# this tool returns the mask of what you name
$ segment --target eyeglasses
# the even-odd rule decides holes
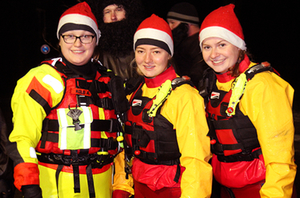
[[[70,35],[61,35],[61,36],[63,39],[65,43],[69,44],[73,44],[75,43],[77,39],[79,39],[81,43],[85,44],[89,44],[94,40],[92,39],[96,36],[94,35],[84,35],[80,36]]]

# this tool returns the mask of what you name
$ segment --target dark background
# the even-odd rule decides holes
[[[1,88],[0,107],[9,111],[9,101],[17,80],[21,77],[30,69],[38,65],[43,59],[57,55],[56,47],[57,43],[56,30],[59,18],[63,11],[78,2],[75,0],[11,0],[2,1],[0,6],[1,20],[1,42],[5,44],[1,46]],[[299,28],[296,27],[300,24],[299,10],[300,1],[279,0],[275,1],[263,0],[192,0],[186,0],[195,5],[198,9],[200,21],[209,13],[220,6],[230,3],[235,3],[236,6],[235,11],[239,19],[244,31],[245,39],[248,49],[256,62],[267,61],[295,88],[295,93],[294,108],[299,109],[299,95],[297,90],[299,86],[297,73],[298,69],[299,47]],[[148,15],[154,13],[164,18],[171,6],[180,1],[176,0],[142,0],[146,8]],[[41,54],[40,47],[44,44],[52,45],[50,53],[47,55]]]
[[[46,58],[58,56],[58,52],[55,49],[57,44],[56,31],[59,18],[63,11],[78,2],[74,0],[1,0],[0,8],[1,18],[1,69],[0,78],[1,88],[0,107],[4,113],[10,130],[11,124],[11,117],[10,100],[15,86],[18,79],[28,72],[28,70],[36,66]],[[299,78],[297,74],[300,70],[298,61],[300,57],[299,44],[299,32],[300,18],[299,16],[300,0],[277,0],[275,1],[267,0],[185,0],[197,6],[200,22],[213,10],[221,6],[234,2],[236,6],[235,11],[243,28],[246,43],[248,50],[252,55],[255,62],[268,61],[281,75],[286,80],[294,87],[295,91],[294,104],[293,108],[295,113],[299,113],[300,109]],[[164,18],[171,6],[180,1],[178,0],[142,0],[146,8],[148,16],[154,13]],[[40,49],[43,44],[48,44],[51,48],[50,53],[46,55],[42,54]],[[300,125],[296,125],[296,133],[300,134],[297,129]],[[297,162],[297,154],[299,155],[296,150],[296,164]]]

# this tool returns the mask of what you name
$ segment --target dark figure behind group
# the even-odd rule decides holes
[[[11,198],[15,195],[14,194],[13,177],[13,171],[12,162],[7,155],[6,146],[6,145],[8,141],[8,133],[6,121],[3,114],[1,108],[0,110],[0,198]]]
[[[192,4],[185,2],[181,2],[183,3],[178,3],[171,7],[171,8],[167,14],[167,20],[169,24],[172,31],[174,42],[174,54],[173,59],[175,66],[176,72],[181,76],[185,75],[190,77],[194,85],[198,87],[198,83],[202,78],[204,72],[208,67],[202,57],[199,44],[199,32],[200,28],[199,25],[200,23],[197,10]]]
[[[90,0],[86,1],[91,5],[91,7],[94,12],[98,22],[101,32],[100,45],[97,46],[95,50],[95,55],[96,59],[100,60],[103,65],[109,69],[111,69],[115,74],[119,76],[125,81],[133,77],[137,77],[136,69],[131,67],[130,64],[134,58],[133,45],[133,36],[138,26],[145,17],[145,11],[141,1],[139,0],[103,0],[99,1],[95,0]]]
[[[74,197],[127,198],[133,195],[137,198],[182,197],[260,198],[275,197],[288,198],[297,196],[293,187],[297,167],[294,161],[294,131],[292,109],[294,89],[283,80],[267,62],[258,64],[251,61],[247,49],[242,28],[234,12],[234,4],[223,6],[211,12],[201,23],[195,7],[187,2],[177,3],[168,11],[166,20],[154,14],[147,18],[141,0],[88,0],[68,8],[60,17],[57,29],[57,36],[60,48],[60,56],[42,62],[39,66],[32,69],[18,81],[11,102],[14,126],[7,143],[6,126],[0,111],[0,197],[12,197],[12,167],[14,172],[14,184],[25,198],[57,197],[64,198]],[[13,168],[7,155],[14,161]]]

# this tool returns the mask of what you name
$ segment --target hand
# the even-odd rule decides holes
[[[24,197],[25,198],[42,198],[42,194],[41,189],[38,185],[25,185],[23,186],[22,186],[21,190]]]
[[[117,190],[113,191],[113,193],[112,198],[129,198],[130,194],[131,193],[124,191],[120,190]]]

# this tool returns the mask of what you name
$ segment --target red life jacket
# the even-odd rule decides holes
[[[116,154],[117,144],[115,140],[118,129],[118,124],[111,99],[111,94],[109,91],[107,84],[110,80],[111,77],[107,74],[101,74],[97,71],[96,80],[86,80],[81,77],[71,75],[71,70],[67,71],[67,68],[62,64],[64,63],[57,61],[54,67],[65,81],[65,92],[62,101],[55,107],[46,113],[48,114],[43,123],[43,130],[41,139],[37,146],[36,150],[41,153],[50,153],[68,155],[72,154],[70,150],[60,150],[58,147],[58,120],[57,109],[62,108],[68,108],[84,106],[88,106],[92,109],[93,117],[93,121],[91,125],[91,147],[88,151],[82,150],[78,150],[79,157],[82,151],[83,155],[96,153],[100,150],[103,151],[107,151],[111,154]],[[105,118],[100,119],[99,114],[99,110],[104,111]],[[106,131],[107,139],[101,138],[101,131]],[[92,98],[95,94],[99,95],[97,99]],[[43,62],[50,65],[53,61]]]
[[[126,122],[126,140],[128,140],[129,145],[133,150],[135,157],[139,159],[145,163],[152,164],[158,164],[171,165],[178,164],[179,160],[180,154],[177,142],[176,132],[173,128],[173,124],[171,123],[165,118],[160,114],[161,107],[159,108],[155,117],[149,117],[147,112],[152,105],[154,98],[148,98],[142,97],[142,92],[141,88],[143,84],[141,84],[139,88],[132,95],[130,102],[130,109],[128,112],[128,120],[131,120]]]
[[[218,156],[218,160],[224,162],[247,161],[251,161],[255,158],[258,158],[261,153],[261,149],[256,149],[260,147],[257,137],[257,133],[255,128],[249,118],[242,113],[239,108],[239,105],[236,106],[236,114],[232,116],[228,116],[226,112],[232,92],[232,89],[228,92],[223,91],[218,89],[215,82],[210,91],[210,96],[209,101],[206,108],[209,126],[210,130],[208,135],[212,138],[212,152]],[[263,64],[256,65],[250,68],[245,71],[246,77],[248,81],[252,79],[255,74],[266,71],[273,71],[273,68],[267,63],[261,63]]]
[[[235,110],[235,115],[228,115],[226,112],[232,93],[232,89],[228,92],[218,90],[215,81],[213,79],[214,84],[208,92],[205,91],[201,93],[210,93],[206,109],[208,122],[210,130],[208,134],[211,138],[211,144],[213,155],[211,163],[213,167],[214,178],[221,184],[230,188],[241,188],[247,186],[247,185],[256,183],[265,179],[265,173],[266,171],[262,154],[258,140],[256,130],[250,119],[241,112],[237,104]],[[251,80],[255,74],[265,71],[272,71],[271,67],[263,65],[257,65],[245,70],[246,80]],[[241,92],[240,99],[242,98],[243,94]]]
[[[231,94],[231,92],[226,92],[218,90],[214,90],[211,95],[211,99],[207,105],[207,111],[208,119],[210,130],[208,135],[212,138],[212,152],[218,156],[219,161],[227,162],[242,161],[250,161],[259,156],[259,152],[252,153],[252,150],[260,146],[258,141],[257,136],[256,130],[249,118],[242,113],[237,106],[236,115],[229,117],[227,116],[226,112]]]
[[[127,114],[129,121],[126,122],[126,135],[125,137],[130,149],[132,149],[126,154],[131,153],[138,159],[144,163],[152,165],[166,165],[168,166],[177,165],[177,168],[174,180],[177,184],[179,181],[180,174],[184,169],[180,167],[180,163],[179,159],[181,155],[179,151],[177,140],[176,132],[173,128],[173,124],[160,114],[161,108],[163,105],[164,101],[157,111],[156,116],[152,117],[148,117],[148,111],[152,105],[155,98],[148,98],[142,96],[142,90],[143,82],[138,88],[132,95],[130,101],[130,108]],[[190,82],[182,78],[176,78],[172,80],[172,90],[181,85]]]
[[[30,95],[35,100],[40,103],[43,107],[47,115],[43,122],[42,132],[42,136],[35,150],[40,153],[38,156],[39,163],[48,167],[57,169],[57,176],[60,171],[74,172],[74,192],[80,192],[79,177],[79,173],[83,174],[87,174],[91,196],[94,192],[92,175],[106,171],[109,167],[118,151],[118,145],[116,138],[119,131],[119,123],[116,118],[112,97],[108,84],[114,76],[105,70],[101,71],[97,71],[95,79],[87,80],[74,73],[69,69],[65,65],[60,59],[52,59],[41,64],[47,64],[56,69],[64,81],[64,94],[60,103],[52,109],[43,97],[33,90],[31,90]],[[57,109],[84,107],[83,106],[91,108],[93,120],[91,124],[90,149],[68,150],[61,150],[58,145],[59,137],[59,125]],[[104,132],[106,137],[102,137]],[[84,127],[82,124],[78,127]]]

